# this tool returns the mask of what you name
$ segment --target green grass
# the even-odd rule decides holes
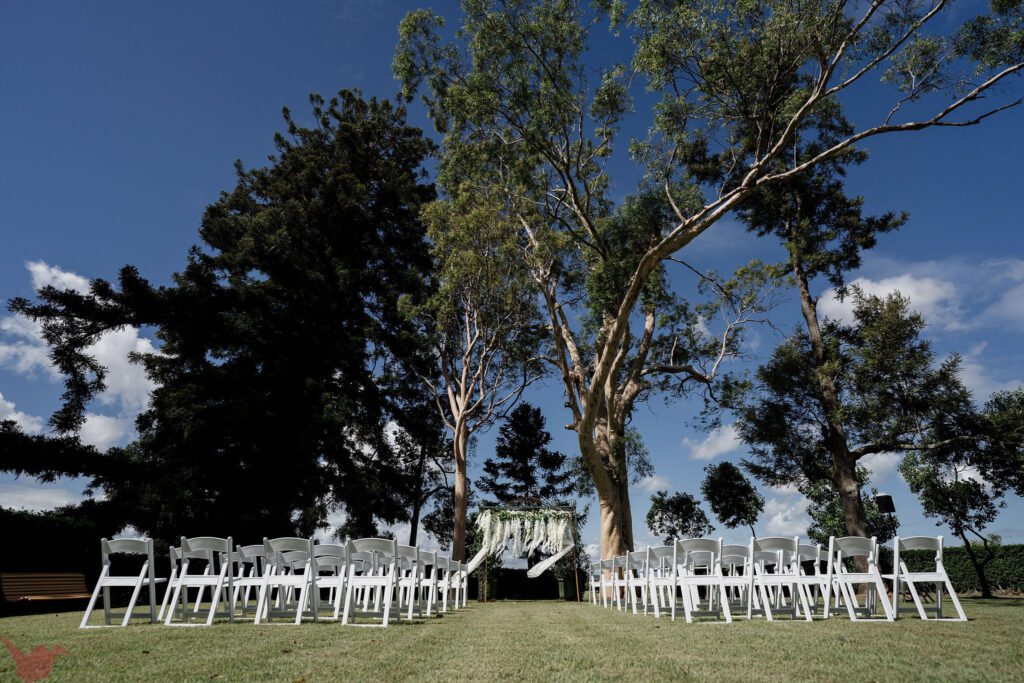
[[[860,624],[841,619],[811,623],[739,621],[731,625],[677,623],[584,605],[550,602],[502,602],[486,605],[471,603],[467,609],[438,618],[394,625],[385,630],[347,627],[332,623],[274,626],[219,623],[210,628],[171,628],[146,624],[120,629],[78,630],[79,612],[0,619],[0,633],[25,652],[38,645],[64,647],[69,655],[58,658],[48,681],[225,680],[323,681],[408,679],[441,682],[460,680],[677,680],[700,679],[759,681],[830,680],[1019,680],[1024,674],[1024,600],[967,600],[963,604],[971,620],[966,623],[925,623],[909,618],[894,624]],[[16,681],[13,659],[0,647],[0,681]]]

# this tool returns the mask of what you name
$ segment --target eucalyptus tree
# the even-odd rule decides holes
[[[454,471],[452,551],[454,559],[464,559],[468,503],[468,464],[470,439],[509,411],[526,387],[541,375],[542,367],[537,351],[543,330],[540,326],[534,285],[519,251],[517,230],[503,217],[498,204],[483,195],[456,188],[448,196],[429,205],[423,210],[435,264],[436,292],[413,313],[421,323],[432,349],[436,367],[421,377],[433,393],[438,412],[451,434]]]
[[[690,344],[693,309],[669,294],[665,266],[696,238],[741,205],[755,190],[792,178],[876,136],[927,128],[971,125],[1022,100],[994,98],[995,90],[1024,67],[1021,2],[998,3],[990,13],[949,26],[947,2],[810,3],[641,0],[627,18],[622,3],[603,0],[593,10],[582,0],[465,0],[458,33],[450,42],[439,37],[443,20],[428,11],[414,11],[403,20],[394,68],[409,97],[422,88],[435,125],[445,136],[441,189],[469,166],[524,234],[526,260],[539,287],[552,335],[550,356],[562,378],[571,421],[600,502],[603,557],[619,554],[632,546],[632,524],[622,452],[622,427],[639,395],[659,387],[682,393],[713,384],[722,359],[735,350],[736,319],[725,324],[725,353]],[[632,147],[648,173],[636,204],[612,207],[608,167],[619,129],[632,110],[631,87],[639,75],[661,99],[651,113],[651,138]],[[869,79],[880,75],[892,88],[891,110],[876,122],[852,128],[809,156],[789,157],[793,141],[815,133],[809,121]],[[584,59],[593,28],[606,13],[620,40],[634,39],[632,66],[606,64],[601,71]],[[587,310],[590,318],[582,325],[573,319],[573,310]]]

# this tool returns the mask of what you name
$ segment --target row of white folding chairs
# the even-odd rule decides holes
[[[765,617],[769,622],[782,613],[809,621],[818,616],[827,619],[842,606],[851,620],[895,620],[900,613],[915,612],[921,619],[943,619],[942,604],[944,591],[958,615],[950,620],[967,620],[942,562],[942,537],[919,537],[896,538],[893,548],[893,574],[882,574],[880,566],[880,547],[874,538],[850,537],[830,538],[828,552],[817,545],[801,544],[798,537],[752,538],[747,545],[723,544],[721,539],[687,539],[668,546],[651,547],[591,564],[590,602],[638,613],[638,602],[646,615],[650,607],[656,617],[668,610],[674,620],[680,599],[686,622],[708,615],[730,623],[735,612]],[[912,573],[899,553],[913,550],[935,551],[934,570]],[[917,588],[922,584],[935,586],[935,604],[926,606]],[[900,607],[899,600],[906,588],[914,607]],[[858,600],[857,586],[867,586],[863,603]],[[847,560],[859,560],[865,569],[849,568]],[[893,602],[889,600],[885,581],[893,583]]]
[[[383,626],[387,626],[394,602],[396,618],[404,608],[408,619],[434,611],[466,606],[467,566],[443,556],[385,539],[356,539],[343,545],[315,543],[313,539],[288,537],[272,539],[250,546],[234,546],[231,538],[200,537],[181,539],[180,547],[170,548],[170,579],[155,578],[153,543],[151,539],[101,539],[102,570],[80,626],[88,629],[91,615],[102,595],[105,627],[118,617],[122,626],[129,624],[143,588],[148,590],[150,622],[162,621],[168,625],[210,625],[218,616],[233,621],[238,614],[245,618],[251,611],[255,624],[286,616],[297,624],[306,618],[315,620],[326,618],[353,624],[358,617],[381,614]],[[145,559],[139,574],[117,575],[111,569],[114,554],[142,555]],[[134,590],[124,613],[115,613],[111,608],[110,587],[128,587]],[[210,590],[209,607],[202,622],[191,621],[200,614],[206,589]],[[156,585],[167,582],[159,612],[156,606]],[[195,591],[194,601],[189,599],[190,591]],[[250,607],[256,595],[256,607]]]

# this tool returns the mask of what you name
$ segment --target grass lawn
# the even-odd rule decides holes
[[[343,627],[338,623],[256,626],[250,623],[219,623],[210,628],[171,628],[146,624],[120,629],[78,630],[81,612],[0,618],[0,633],[25,653],[39,645],[64,647],[68,655],[58,657],[48,681],[172,681],[247,680],[301,681],[410,679],[437,682],[461,680],[674,680],[701,679],[758,681],[827,680],[1021,680],[1024,676],[1024,599],[966,600],[964,606],[971,620],[966,623],[925,623],[909,618],[894,624],[849,623],[845,618],[813,623],[739,621],[731,625],[677,623],[571,603],[529,602],[470,603],[468,609],[441,617],[378,629]],[[16,681],[14,660],[0,647],[0,681]]]

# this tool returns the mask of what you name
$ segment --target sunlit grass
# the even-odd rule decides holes
[[[739,621],[731,625],[688,624],[571,603],[527,602],[471,603],[468,609],[435,618],[378,629],[343,627],[336,623],[258,626],[248,623],[219,623],[210,628],[171,628],[146,624],[120,629],[78,630],[79,612],[0,619],[0,632],[26,653],[37,645],[62,646],[69,654],[58,657],[48,681],[227,680],[325,681],[330,680],[579,680],[678,680],[683,679],[750,680],[1019,680],[1024,671],[1024,600],[964,600],[969,623],[925,623],[909,618],[894,624],[861,624],[839,619],[816,623]],[[16,680],[13,659],[0,648],[0,681]]]

